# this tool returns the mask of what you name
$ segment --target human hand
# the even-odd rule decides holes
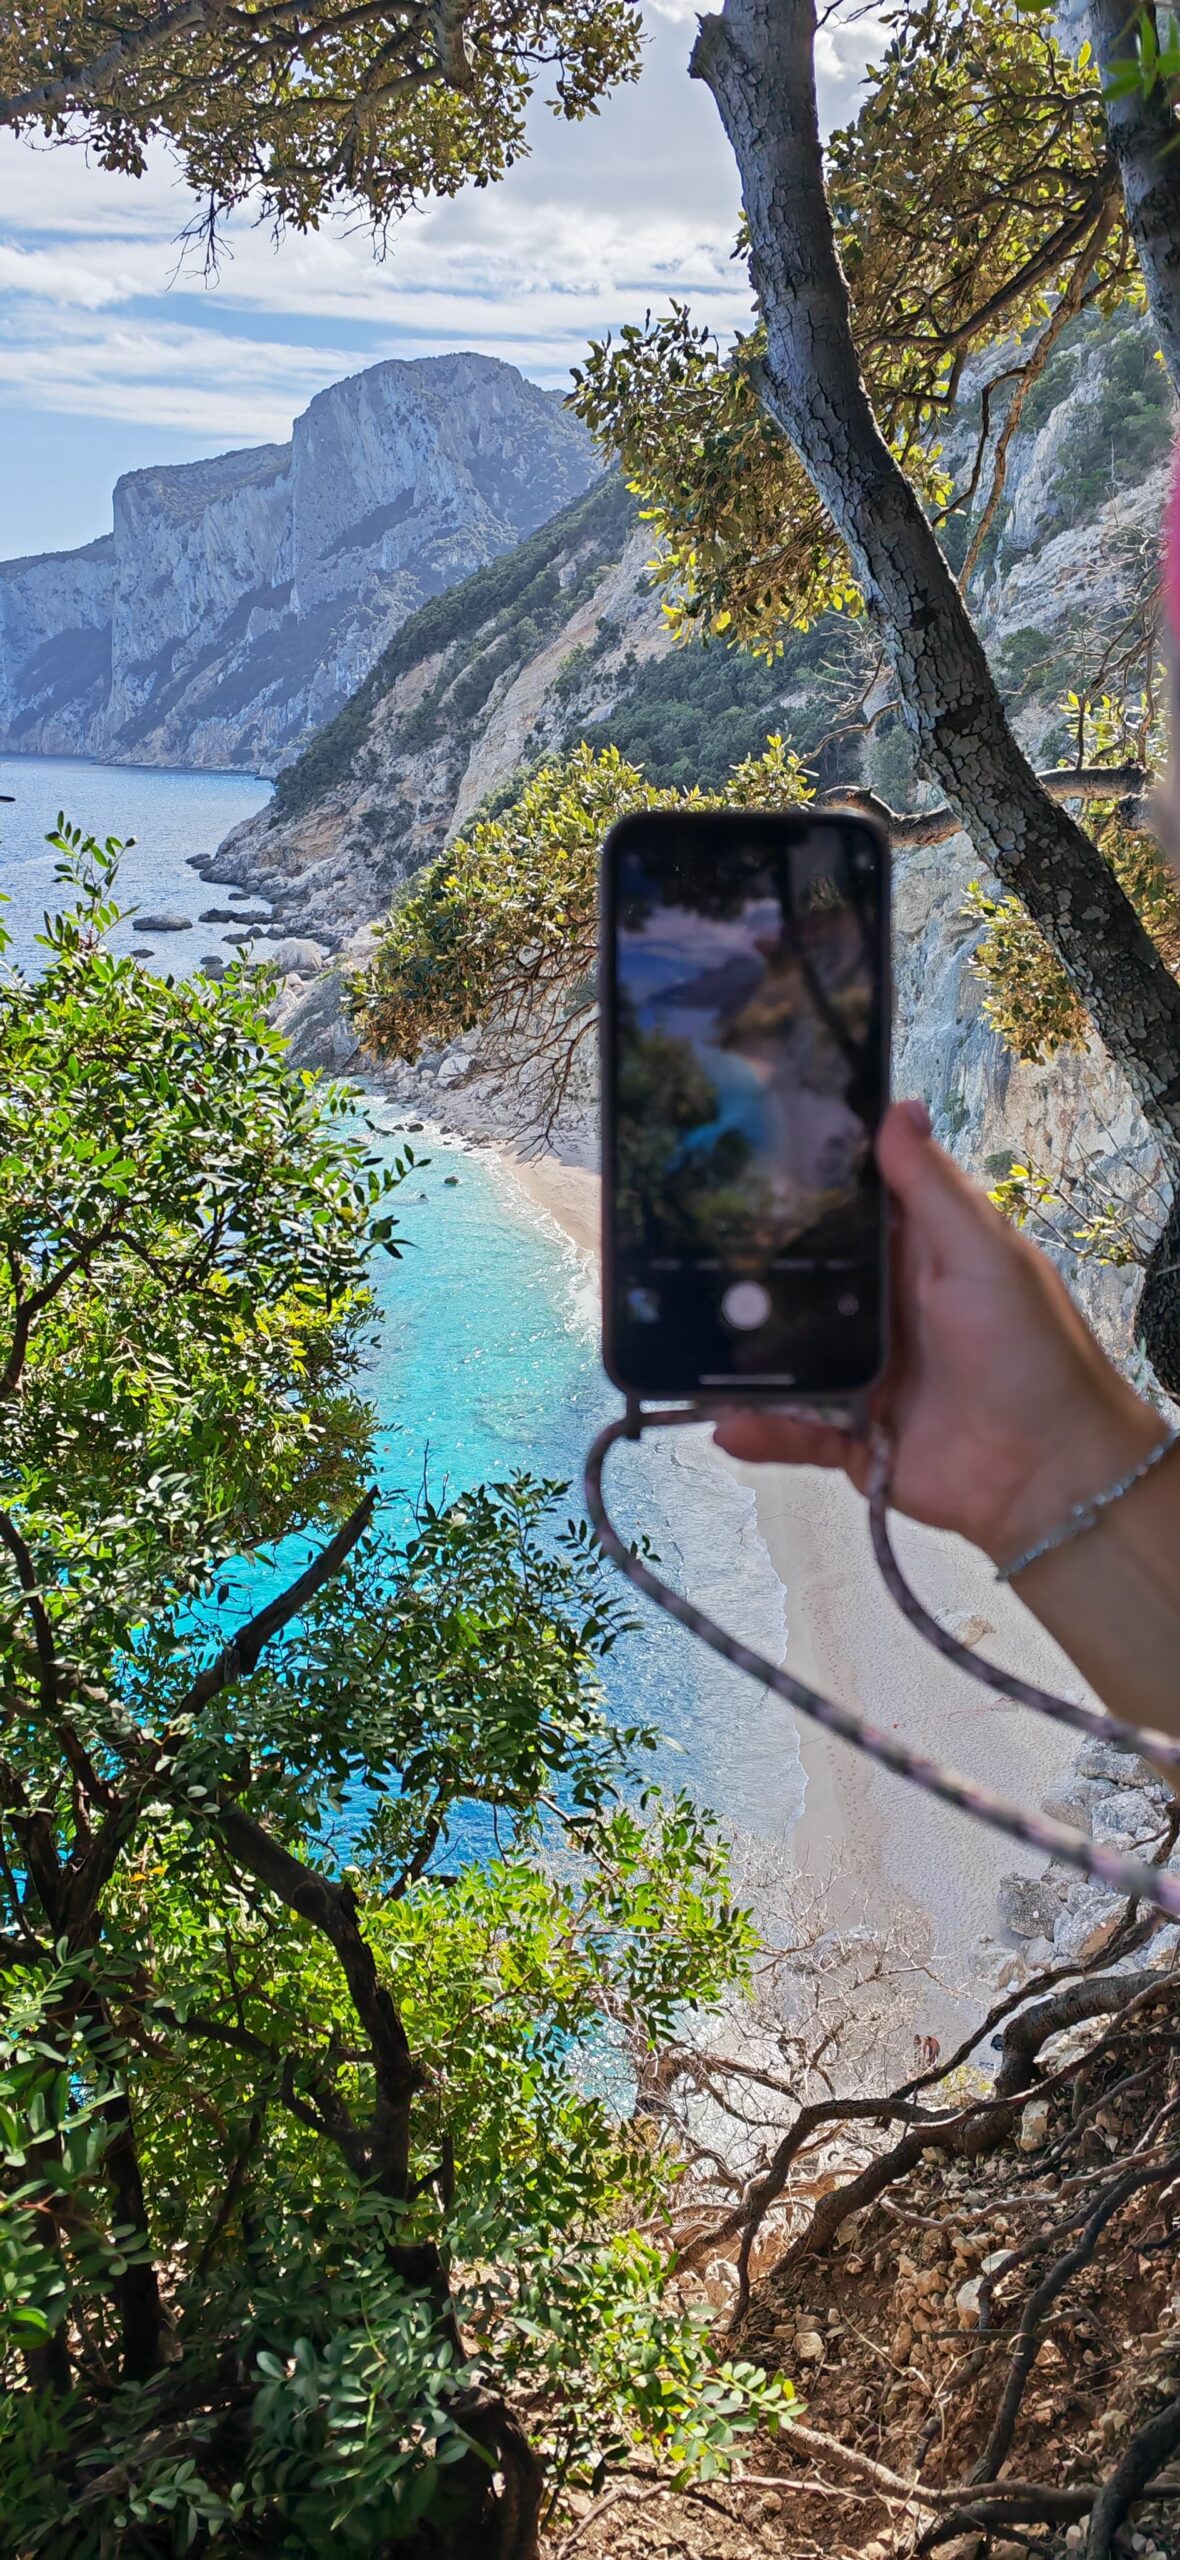
[[[873,1417],[889,1424],[895,1445],[890,1499],[914,1519],[967,1536],[998,1562],[1009,1560],[1062,1521],[1074,1503],[1094,1494],[1150,1452],[1160,1438],[1160,1421],[1107,1360],[1047,1258],[1007,1223],[952,1159],[934,1144],[924,1105],[911,1101],[891,1106],[878,1137],[878,1161],[899,1213],[894,1265],[893,1342],[887,1375],[872,1401]],[[861,1493],[867,1490],[871,1458],[867,1438],[783,1413],[752,1409],[729,1414],[715,1429],[718,1445],[741,1460],[844,1468]]]

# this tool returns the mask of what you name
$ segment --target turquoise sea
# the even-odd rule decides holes
[[[380,1467],[385,1487],[409,1511],[425,1474],[433,1497],[522,1469],[571,1483],[570,1508],[580,1510],[578,1487],[584,1447],[618,1401],[598,1363],[593,1285],[581,1257],[496,1160],[427,1131],[410,1141],[430,1162],[398,1196],[403,1260],[382,1262],[377,1278],[383,1315],[370,1385],[381,1418]],[[229,827],[260,805],[270,786],[243,776],[165,773],[44,760],[0,761],[0,790],[17,794],[15,808],[0,808],[0,875],[20,956],[36,963],[35,933],[52,890],[52,862],[40,839],[62,805],[87,829],[138,836],[122,882],[129,903],[187,913],[233,900],[197,881],[187,857],[211,851]],[[665,1737],[658,1774],[666,1783],[685,1784],[728,1823],[763,1840],[781,1838],[796,1819],[804,1789],[791,1714],[640,1602],[644,1625],[613,1658],[611,1692],[623,1713],[656,1723]],[[610,1481],[619,1525],[649,1535],[670,1578],[777,1658],[784,1642],[783,1592],[758,1537],[752,1498],[711,1458],[706,1438],[682,1433],[614,1455]],[[180,972],[217,947],[216,929],[203,928],[157,944],[155,966]],[[396,1153],[403,1117],[376,1094],[366,1097],[380,1147]],[[120,947],[142,949],[145,938],[120,930]]]

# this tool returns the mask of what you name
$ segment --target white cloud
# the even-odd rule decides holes
[[[51,330],[31,331],[21,339],[4,330],[5,380],[20,376],[24,401],[57,413],[146,422],[231,442],[286,438],[293,412],[325,384],[357,368],[354,354],[343,348],[309,348],[282,342],[230,337],[205,330],[121,320],[101,329],[59,313]]]
[[[738,215],[737,176],[709,93],[686,77],[696,0],[650,0],[645,75],[582,125],[569,128],[538,106],[530,122],[531,153],[497,189],[429,207],[401,224],[382,259],[361,227],[341,222],[275,243],[269,229],[237,217],[227,230],[225,258],[212,290],[180,240],[193,203],[165,150],[154,151],[142,182],[98,170],[81,149],[34,147],[0,136],[0,406],[186,434],[207,446],[286,436],[293,417],[321,385],[383,357],[471,347],[506,358],[537,380],[560,384],[590,339],[678,296],[725,338],[749,314],[745,270],[731,256]],[[825,29],[819,57],[827,122],[848,115],[867,55],[880,47],[877,22]]]

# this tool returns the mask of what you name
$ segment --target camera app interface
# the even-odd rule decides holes
[[[724,834],[689,823],[644,841],[642,827],[622,853],[618,902],[615,1184],[615,1231],[624,1326],[641,1329],[678,1318],[733,1345],[729,1353],[698,1342],[701,1361],[791,1370],[794,1349],[814,1368],[823,1334],[845,1339],[850,1369],[870,1373],[875,1359],[881,1200],[871,1146],[881,1106],[881,883],[875,842],[855,826],[820,820],[796,831],[770,820],[730,823]],[[691,1307],[682,1284],[694,1275]],[[745,1357],[734,1339],[751,1336]]]

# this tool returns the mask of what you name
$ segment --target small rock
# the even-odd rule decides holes
[[[457,1187],[460,1178],[456,1175],[452,1174],[444,1177],[445,1187]]]
[[[1040,2147],[1047,2140],[1049,2125],[1049,2102],[1041,2097],[1028,2100],[1023,2110],[1017,2137],[1018,2146],[1024,2151],[1030,2152]]]
[[[908,2365],[914,2342],[913,2328],[908,2320],[902,2320],[895,2333],[890,2350],[891,2361],[896,2368],[903,2368]]]
[[[1080,2550],[1085,2538],[1085,2527],[1079,2522],[1074,2522],[1067,2527],[1065,2535],[1065,2543],[1067,2550]]]
[[[408,1134],[420,1134],[424,1129],[425,1124],[420,1120],[416,1121],[410,1121],[407,1125]]]
[[[820,2331],[810,2327],[796,2330],[793,2341],[793,2351],[796,2358],[802,2363],[813,2363],[822,2361],[825,2351],[825,2343]]]
[[[1121,1749],[1112,1742],[1091,1739],[1083,1743],[1076,1754],[1074,1765],[1079,1775],[1085,1778],[1104,1781],[1110,1785],[1136,1787],[1160,1787],[1160,1781],[1151,1764],[1135,1753]]]
[[[310,938],[283,936],[267,955],[267,965],[275,968],[282,974],[314,974],[319,970],[328,956],[326,946]]]
[[[1076,1781],[1052,1792],[1042,1800],[1042,1809],[1049,1816],[1086,1835],[1091,1831],[1094,1806],[1093,1792],[1084,1784]]]
[[[1100,1801],[1093,1816],[1093,1835],[1096,1841],[1116,1845],[1146,1845],[1159,1836],[1163,1826],[1164,1815],[1159,1799],[1144,1788],[1123,1786]]]
[[[1125,1909],[1126,1898],[1088,1880],[1079,1880],[1070,1889],[1068,1901],[1055,1922],[1053,1932],[1054,1951],[1057,1956],[1071,1959],[1089,1951],[1089,1943],[1096,1933],[1113,1924]]]
[[[980,2280],[978,2276],[967,2279],[959,2288],[954,2299],[960,2324],[963,2328],[978,2325],[980,2313],[979,2299],[980,2291]]]
[[[959,1644],[966,1648],[973,1648],[995,1632],[993,1624],[981,1615],[964,1612],[950,1612],[940,1616],[940,1623]]]
[[[168,933],[192,930],[192,919],[176,914],[136,916],[133,920],[133,929],[140,933],[160,932]]]
[[[1029,1940],[1051,1933],[1061,1907],[1058,1895],[1040,1880],[1013,1873],[1002,1878],[997,1893],[997,1907],[1003,1924],[1015,1935]]]
[[[719,2256],[708,2260],[704,2270],[704,2282],[706,2293],[714,2306],[729,2302],[737,2292],[739,2281],[736,2266],[728,2259]]]

